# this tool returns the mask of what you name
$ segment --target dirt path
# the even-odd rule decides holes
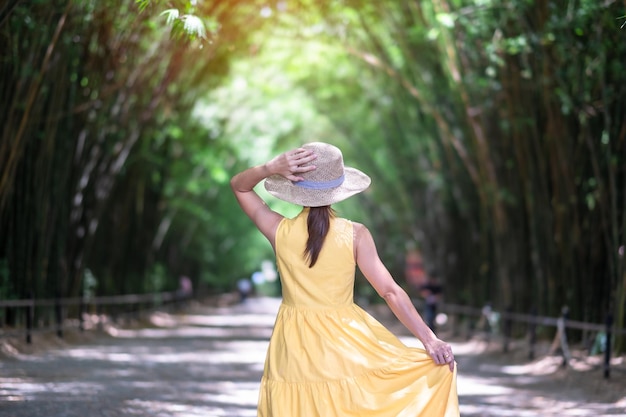
[[[516,360],[514,354],[503,354],[486,348],[483,343],[472,342],[456,345],[459,368],[458,386],[463,416],[481,417],[574,416],[600,417],[605,416],[626,416],[626,376],[622,373],[607,381],[603,379],[601,370],[587,361],[579,360],[571,362],[573,367],[564,370],[561,366],[562,362],[560,357],[544,357],[535,361]]]
[[[266,349],[278,302],[270,299],[255,299],[246,304],[222,308],[198,306],[185,314],[156,314],[152,316],[153,327],[133,329],[110,329],[110,336],[89,332],[77,342],[66,342],[25,354],[14,352],[0,356],[0,417],[146,416],[155,417],[241,417],[256,416],[257,391]],[[531,364],[521,363],[510,365],[511,358],[488,352],[484,345],[474,342],[453,343],[459,366],[458,387],[463,417],[513,416],[626,416],[626,380],[622,373],[609,381],[602,380],[600,371],[587,372],[568,370],[559,372],[557,360],[548,358]],[[414,339],[402,337],[409,344],[417,344]]]

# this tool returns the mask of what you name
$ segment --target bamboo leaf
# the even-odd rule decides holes
[[[150,2],[150,0],[136,0],[136,3],[138,7],[140,12],[143,12],[149,6]]]
[[[447,13],[438,13],[436,16],[437,20],[444,26],[449,28],[453,28],[455,23],[455,18],[453,14]]]
[[[181,17],[184,23],[184,29],[188,35],[196,36],[203,39],[206,39],[206,29],[204,24],[202,20],[198,17],[194,15],[185,15]]]
[[[172,25],[179,17],[179,11],[176,9],[167,9],[160,14],[161,16],[165,15],[166,17],[166,22],[168,25]]]

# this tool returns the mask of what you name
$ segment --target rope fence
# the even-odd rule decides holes
[[[119,317],[127,315],[139,316],[143,311],[153,310],[168,305],[177,305],[190,299],[191,293],[179,290],[170,292],[92,297],[8,300],[0,300],[0,338],[25,337],[26,343],[31,344],[33,334],[52,332],[56,332],[58,337],[63,338],[63,329],[74,328],[84,331],[85,315],[95,312],[99,319],[98,324],[102,326],[102,317],[110,316],[114,322]],[[613,318],[609,313],[604,324],[582,322],[568,319],[568,307],[563,307],[559,317],[538,316],[534,310],[527,314],[514,312],[509,309],[502,311],[495,311],[489,305],[479,308],[463,305],[440,303],[436,311],[460,318],[453,321],[453,331],[458,334],[458,324],[464,318],[471,317],[478,318],[478,330],[475,321],[469,321],[470,325],[467,329],[467,338],[471,337],[474,331],[479,330],[489,338],[495,335],[501,336],[503,353],[508,352],[510,344],[513,339],[513,327],[515,323],[524,325],[529,344],[528,359],[535,359],[538,327],[555,327],[556,331],[550,351],[555,353],[559,347],[563,359],[563,366],[567,366],[571,358],[568,342],[568,328],[602,335],[603,367],[604,377],[608,379],[611,371],[610,365],[613,337],[626,335],[626,329],[614,326]],[[419,308],[421,301],[415,301]],[[9,321],[12,325],[7,327]]]
[[[481,330],[488,338],[494,335],[502,336],[502,352],[508,353],[513,336],[513,323],[525,324],[529,344],[528,359],[531,360],[535,358],[537,339],[537,330],[539,326],[557,328],[550,350],[553,353],[559,350],[563,359],[562,366],[567,366],[571,359],[571,355],[568,340],[568,329],[590,332],[596,334],[594,345],[601,344],[600,350],[604,353],[603,362],[603,370],[604,378],[609,379],[611,370],[610,365],[612,353],[612,343],[615,336],[626,336],[626,328],[616,328],[612,315],[608,314],[604,323],[590,323],[568,319],[569,309],[565,305],[561,311],[561,316],[557,317],[538,316],[534,310],[527,314],[514,312],[509,309],[502,311],[494,311],[489,304],[481,308],[459,305],[441,303],[437,310],[450,315],[461,317],[465,316],[478,317]],[[468,330],[467,337],[471,337],[472,332],[476,330],[475,326],[470,325]],[[458,334],[458,328],[453,331]]]
[[[45,333],[56,332],[58,337],[63,338],[63,330],[71,328],[77,328],[81,331],[85,331],[85,315],[94,313],[99,317],[98,324],[102,326],[102,317],[109,315],[113,321],[122,316],[139,316],[142,312],[169,305],[175,305],[190,299],[190,294],[178,291],[154,293],[91,297],[54,298],[42,299],[0,300],[0,338],[10,338],[25,337],[26,344],[32,344],[32,335]]]

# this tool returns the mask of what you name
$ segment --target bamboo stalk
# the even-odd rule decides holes
[[[51,41],[48,46],[38,75],[34,81],[30,84],[25,109],[17,131],[14,136],[12,146],[7,160],[0,177],[0,212],[6,203],[13,180],[14,173],[19,159],[24,147],[24,134],[28,125],[30,116],[44,76],[48,70],[48,66],[53,52],[55,48],[62,30],[65,24],[67,16],[71,8],[72,2],[69,0],[62,15],[59,19]]]

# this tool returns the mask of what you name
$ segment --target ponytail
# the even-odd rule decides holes
[[[324,206],[320,207],[311,207],[308,216],[307,221],[308,237],[304,254],[306,259],[308,259],[310,268],[314,266],[319,256],[325,239],[328,233],[330,225],[330,217],[334,215],[334,212],[331,206]]]

